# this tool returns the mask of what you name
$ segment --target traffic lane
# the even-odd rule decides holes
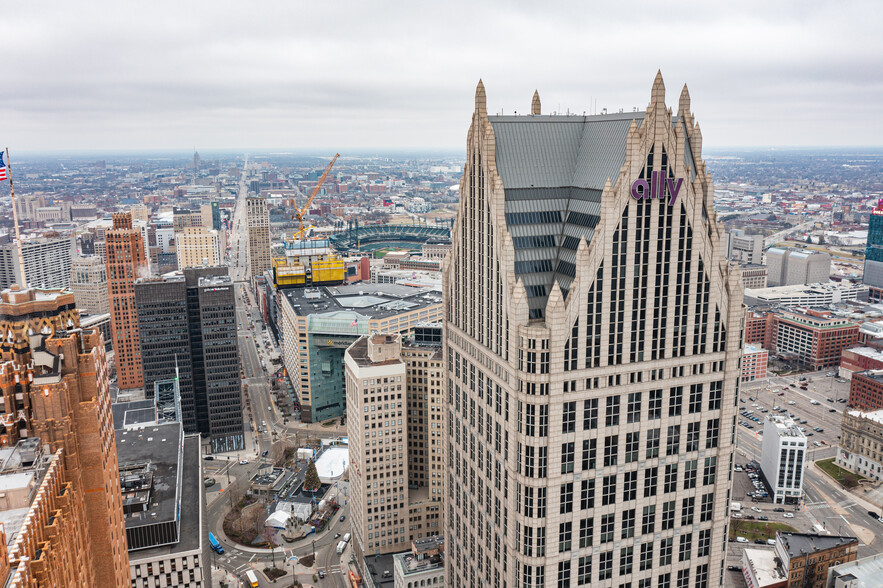
[[[875,521],[868,516],[866,511],[853,501],[851,497],[836,489],[828,480],[815,476],[815,472],[809,472],[805,484],[805,490],[808,497],[806,509],[808,515],[827,532],[833,534],[856,536],[859,540],[859,558],[879,552],[879,529],[872,525]]]

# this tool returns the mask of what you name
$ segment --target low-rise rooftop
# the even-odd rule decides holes
[[[777,535],[777,541],[782,547],[789,558],[799,557],[810,554],[858,543],[858,539],[854,537],[844,536],[832,536],[797,533],[789,533],[779,532]]]
[[[124,515],[127,538],[130,550],[178,542],[182,495],[183,457],[183,431],[181,423],[173,422],[125,429],[117,429],[115,433],[124,507]],[[198,457],[195,467],[199,468]]]
[[[417,310],[436,304],[440,304],[442,300],[441,293],[435,288],[417,288],[396,284],[361,284],[313,288],[292,288],[283,291],[285,298],[298,316],[305,316],[329,313],[337,311],[354,311],[361,316],[374,319],[384,318],[409,311]]]

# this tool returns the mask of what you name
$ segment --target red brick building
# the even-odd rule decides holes
[[[775,315],[769,311],[757,311],[749,309],[746,314],[744,337],[744,344],[756,344],[762,347],[768,348],[771,340],[771,332]]]
[[[883,369],[883,352],[871,347],[855,347],[843,350],[841,355],[840,376],[848,378],[854,373],[869,370],[878,370]]]
[[[855,346],[858,337],[859,325],[841,317],[832,317],[830,311],[808,309],[804,310],[782,311],[775,314],[769,349],[776,352],[793,354],[800,361],[816,371],[839,367],[841,359],[841,354],[844,349]]]
[[[148,267],[143,238],[140,230],[133,228],[131,213],[113,214],[113,229],[106,231],[106,260],[108,293],[111,306],[112,335],[119,386],[121,390],[143,387],[143,375],[134,284],[136,278],[146,276]]]
[[[872,370],[853,374],[851,381],[850,391],[848,405],[853,408],[866,412],[870,412],[883,409],[883,371],[879,370]]]
[[[749,344],[745,344],[743,348],[743,354],[741,368],[741,381],[744,382],[767,379],[768,351],[757,345]]]

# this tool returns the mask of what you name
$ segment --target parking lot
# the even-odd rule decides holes
[[[839,439],[842,414],[845,409],[849,391],[849,382],[823,372],[811,372],[780,377],[774,376],[767,381],[742,384],[737,411],[737,467],[733,474],[732,501],[741,503],[743,509],[731,521],[731,529],[738,534],[741,521],[761,521],[788,525],[802,532],[827,531],[844,532],[844,515],[852,521],[854,512],[846,497],[834,504],[820,498],[813,484],[804,483],[804,489],[813,495],[799,505],[777,505],[768,497],[760,496],[752,478],[743,467],[753,461],[760,462],[764,420],[768,415],[775,414],[792,417],[806,432],[808,443],[807,463],[834,456]],[[732,542],[727,545],[727,566],[740,565],[743,550],[748,545],[754,548],[769,549],[774,547]],[[726,586],[745,586],[739,571],[727,571]]]
[[[842,414],[845,409],[849,391],[849,382],[826,374],[831,372],[812,372],[805,374],[770,378],[769,383],[750,383],[743,385],[740,395],[737,422],[737,428],[741,446],[751,458],[759,461],[764,417],[772,414],[790,416],[804,429],[808,439],[809,461],[832,456],[839,439]]]

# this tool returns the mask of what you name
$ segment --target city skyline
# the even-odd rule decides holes
[[[720,7],[685,1],[663,13],[642,1],[607,9],[566,2],[538,9],[499,3],[445,5],[444,10],[389,3],[297,6],[275,2],[254,11],[213,10],[207,3],[191,3],[167,14],[150,5],[92,4],[92,10],[59,4],[38,14],[28,4],[7,7],[0,28],[7,87],[0,114],[5,126],[4,141],[14,150],[47,150],[196,148],[337,149],[439,148],[459,151],[464,134],[458,123],[471,112],[472,89],[480,78],[493,93],[488,112],[527,113],[534,89],[539,89],[549,112],[614,112],[646,108],[645,88],[637,81],[651,78],[659,68],[669,80],[690,80],[691,92],[705,97],[702,115],[709,146],[879,145],[880,122],[875,110],[883,91],[867,73],[881,70],[881,42],[873,25],[882,8],[877,4],[775,6],[758,2]],[[675,101],[678,87],[666,99]]]

